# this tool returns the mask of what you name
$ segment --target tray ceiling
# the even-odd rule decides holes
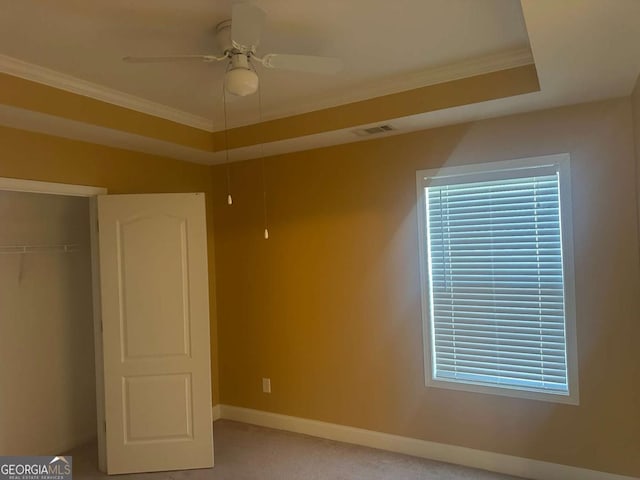
[[[520,3],[513,0],[348,0],[295,0],[256,0],[256,4],[268,13],[259,53],[277,52],[334,56],[345,60],[344,72],[331,77],[302,73],[264,70],[258,65],[262,88],[263,118],[281,117],[420,86],[424,73],[440,66],[506,52],[528,50],[529,44]],[[218,52],[213,33],[216,24],[230,17],[231,2],[210,0],[156,0],[152,2],[55,0],[0,0],[0,53],[37,65],[171,107],[208,120],[218,128],[222,128],[222,80],[225,64],[125,64],[120,59],[126,55],[156,55]],[[228,119],[231,126],[258,122],[258,99],[256,95],[247,98],[228,97]]]

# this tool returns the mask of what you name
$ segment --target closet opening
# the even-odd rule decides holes
[[[97,290],[97,241],[95,229],[95,196],[108,193],[104,188],[0,178],[0,351],[2,355],[0,366],[0,453],[4,455],[56,455],[93,440],[100,432],[97,423],[101,393],[95,390],[101,379],[96,379],[96,362],[101,362],[101,352],[96,352],[95,325],[99,325],[99,311],[94,303]]]

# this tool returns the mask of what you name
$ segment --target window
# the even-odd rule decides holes
[[[420,250],[425,340],[426,384],[433,386],[578,404],[577,365],[574,307],[569,155],[563,154],[519,160],[417,172],[419,205]]]

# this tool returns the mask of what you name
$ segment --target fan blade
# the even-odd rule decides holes
[[[232,9],[231,36],[233,46],[243,52],[254,51],[259,43],[265,19],[265,12],[259,8],[248,3],[235,3]]]
[[[342,61],[336,58],[302,55],[280,54],[267,54],[262,59],[262,63],[265,67],[323,74],[333,74],[337,73],[342,69],[343,65]]]
[[[189,62],[193,61],[210,62],[222,60],[227,57],[218,57],[210,55],[179,55],[177,56],[159,56],[143,57],[125,56],[122,60],[128,63],[151,63],[174,62]]]

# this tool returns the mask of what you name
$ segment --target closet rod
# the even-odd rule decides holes
[[[31,253],[54,252],[70,253],[77,252],[80,246],[79,244],[58,244],[54,245],[0,245],[0,254],[22,254]]]

